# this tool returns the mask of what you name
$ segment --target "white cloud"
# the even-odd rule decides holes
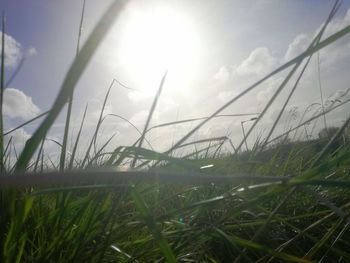
[[[145,93],[138,91],[129,91],[127,97],[128,95],[128,99],[133,103],[138,103],[143,102],[153,96],[153,94],[149,93]]]
[[[37,48],[31,47],[26,51],[26,56],[28,57],[32,56],[36,56],[38,53],[36,49]]]
[[[221,83],[221,84],[225,84],[229,81],[230,77],[230,73],[229,69],[225,66],[222,66],[219,70],[214,76],[213,78],[217,81]]]
[[[130,118],[130,122],[134,124],[134,125],[138,127],[142,127],[143,128],[147,119],[149,112],[145,110],[141,110],[143,111],[140,111],[135,114]]]
[[[18,152],[22,152],[21,151],[25,145],[26,141],[32,136],[23,129],[24,128],[20,128],[14,131],[10,134],[4,137],[4,142],[6,146],[8,144],[10,139],[11,139],[11,146],[14,146],[16,151]],[[14,153],[13,150],[9,158],[14,157]],[[9,130],[13,128],[12,126]]]
[[[22,49],[21,44],[12,37],[12,36],[5,34],[5,66],[8,67],[14,67],[19,61],[22,56]],[[0,42],[0,50],[2,49],[2,45]],[[0,36],[2,34],[1,30],[0,32]]]
[[[260,75],[268,73],[270,71],[277,65],[278,59],[276,58],[272,55],[267,47],[258,47],[251,52],[248,58],[243,61],[237,68],[236,70],[238,74],[245,75],[252,75],[250,74]]]
[[[37,105],[34,104],[31,97],[28,96],[23,92],[17,89],[11,88],[7,88],[4,93],[4,97],[3,112],[5,116],[12,118],[16,118],[16,117],[24,119],[28,119],[34,117],[40,113],[40,110]]]
[[[332,34],[333,34],[342,29],[350,24],[350,7],[347,11],[346,15],[342,18],[338,18],[334,19],[329,23],[324,34],[326,38]]]
[[[301,34],[297,36],[296,36],[292,42],[289,45],[285,55],[285,60],[287,61],[299,55],[307,49],[310,44],[310,37],[305,34]]]
[[[321,50],[321,52],[323,55],[321,61],[329,66],[339,60],[350,54],[349,49],[349,41],[344,41],[344,39],[348,37],[346,35],[344,38],[339,40],[327,47]],[[285,60],[289,60],[299,55],[307,49],[310,44],[312,39],[321,29],[322,25],[312,34],[300,34],[294,38],[294,39],[289,45],[285,55]],[[322,39],[326,38],[347,26],[350,24],[350,7],[345,16],[341,18],[336,18],[331,21],[327,26]]]

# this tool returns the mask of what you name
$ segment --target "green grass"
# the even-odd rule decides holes
[[[47,133],[66,103],[71,101],[76,84],[107,31],[122,10],[126,1],[115,1],[103,16],[76,57],[65,78],[58,96],[50,110],[28,121],[6,133],[1,129],[1,165],[3,173],[0,177],[0,262],[9,262],[290,262],[349,262],[350,165],[350,136],[342,138],[349,126],[350,118],[330,137],[298,141],[295,133],[307,123],[312,123],[349,101],[345,101],[305,120],[303,114],[297,126],[274,138],[270,138],[302,75],[303,71],[298,77],[267,137],[258,139],[252,150],[243,152],[240,148],[302,63],[314,54],[349,33],[349,26],[322,40],[322,34],[340,6],[338,0],[320,31],[306,51],[278,68],[223,105],[208,117],[173,121],[152,127],[149,126],[164,84],[166,84],[166,74],[163,78],[142,131],[122,116],[115,114],[107,115],[125,121],[141,135],[133,145],[111,145],[111,138],[101,144],[97,136],[105,118],[103,113],[110,91],[116,80],[112,80],[101,109],[101,114],[86,151],[81,156],[77,155],[85,119],[88,113],[86,106],[79,129],[73,141],[72,155],[67,155],[67,143],[56,142],[61,148],[60,162],[56,163],[50,160],[43,150]],[[222,111],[269,78],[291,66],[292,69],[240,144],[236,149],[227,136],[190,141],[190,137],[213,118],[223,117]],[[189,122],[199,122],[192,130],[166,151],[162,153],[152,148],[147,138],[148,132],[153,129],[185,124]],[[2,144],[2,137],[10,135],[15,130],[45,116],[44,120],[18,157],[11,138],[6,146]],[[4,53],[2,49],[1,92],[5,86]],[[201,147],[185,155],[180,155],[179,149],[191,146]],[[68,108],[64,137],[67,142],[71,112]],[[220,152],[224,144],[230,148],[230,152]],[[125,172],[119,171],[126,167],[135,168]],[[6,29],[3,21],[3,38]]]

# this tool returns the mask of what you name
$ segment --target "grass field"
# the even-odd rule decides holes
[[[59,93],[50,111],[40,115],[45,118],[18,156],[13,153],[11,142],[4,144],[4,137],[12,134],[4,132],[1,117],[0,136],[0,166],[2,173],[0,180],[0,230],[1,262],[227,262],[350,262],[350,179],[350,117],[341,126],[330,129],[318,139],[299,138],[295,135],[308,123],[313,123],[349,101],[333,105],[308,119],[300,119],[299,125],[289,129],[275,140],[272,135],[312,56],[320,50],[350,33],[350,25],[326,38],[321,37],[339,7],[337,0],[324,24],[308,48],[302,53],[259,80],[222,106],[210,116],[193,120],[179,120],[159,126],[172,126],[194,121],[197,125],[165,152],[148,149],[147,132],[160,127],[151,127],[150,123],[167,76],[162,79],[140,136],[133,145],[113,145],[114,151],[107,151],[110,141],[99,146],[98,136],[103,120],[108,91],[95,130],[85,153],[78,155],[86,110],[71,150],[67,145],[71,112],[70,105],[68,109],[59,163],[47,163],[43,147],[47,133],[66,104],[71,105],[76,85],[98,46],[127,1],[115,1],[102,17],[76,56],[63,82]],[[282,71],[288,71],[284,80],[246,134],[240,145],[233,146],[227,137],[213,138],[194,142],[188,139],[205,124],[219,116],[224,109],[233,104],[268,79]],[[276,97],[293,77],[297,77],[294,87],[266,137],[258,139],[251,150],[245,150],[245,141],[268,110]],[[181,147],[198,144],[205,146],[185,156],[173,153]],[[1,98],[0,113],[2,117],[2,96],[5,86],[4,53],[2,49],[1,58]],[[221,151],[224,144],[233,147],[231,152]],[[2,21],[3,42],[6,23]]]

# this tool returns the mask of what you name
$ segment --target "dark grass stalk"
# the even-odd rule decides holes
[[[348,117],[348,118],[329,141],[326,146],[325,146],[317,156],[315,160],[312,162],[310,166],[313,167],[317,165],[318,163],[325,155],[329,150],[330,146],[334,143],[339,136],[342,135],[345,130],[350,124],[350,117]]]
[[[325,111],[324,106],[323,92],[322,87],[321,75],[320,60],[320,52],[318,52],[317,55],[317,65],[318,83],[319,89],[321,102],[322,112],[324,112]],[[323,116],[324,126],[327,132],[328,132],[327,121],[326,119],[326,115],[324,114]]]
[[[4,171],[3,157],[4,153],[3,124],[3,98],[5,86],[5,27],[6,21],[5,12],[3,12],[2,17],[2,35],[1,42],[2,46],[1,53],[1,65],[0,92],[0,172],[3,173]]]
[[[8,168],[7,170],[9,170],[11,163],[10,163],[12,151],[11,153],[12,139],[14,138],[11,136],[5,148],[4,153],[4,163],[3,161],[4,165],[6,171],[6,164],[8,163]]]
[[[87,167],[92,167],[93,165],[93,161],[97,160],[101,155],[102,151],[108,146],[111,141],[116,135],[116,133],[115,133],[107,139],[107,140],[102,146],[96,153],[94,156],[93,155],[89,161],[88,160]]]
[[[113,23],[118,17],[128,0],[121,0],[119,1],[115,1],[111,4],[97,24],[88,38],[78,55],[69,69],[58,95],[49,113],[43,122],[28,141],[17,161],[16,167],[15,171],[24,171],[38,146],[54,122],[64,106],[94,53],[97,48]]]
[[[288,104],[298,85],[308,65],[311,60],[313,54],[311,54],[305,64],[296,81],[285,102],[282,108],[279,112],[279,114],[269,132],[267,137],[264,142],[261,148],[262,151],[266,144],[269,140],[279,121],[285,109]],[[316,45],[319,43],[326,28],[328,24],[332,19],[337,11],[339,7],[339,1],[336,1],[330,14],[322,29],[321,30],[318,34],[318,36],[314,39],[312,43],[309,47],[310,49],[314,44]],[[324,112],[323,99],[321,87],[320,76],[319,77],[319,82],[321,94],[322,102],[322,111]],[[319,51],[318,53],[318,68],[319,66]],[[325,114],[324,114],[323,114],[324,118],[325,121]],[[325,126],[327,126],[326,121],[325,122]]]
[[[177,149],[184,148],[189,146],[198,144],[199,143],[204,143],[209,142],[220,141],[224,142],[229,139],[228,137],[224,136],[220,137],[217,137],[205,139],[198,140],[181,145],[180,145],[176,148],[173,150]],[[150,161],[147,160],[137,166],[137,168],[141,168],[148,164],[149,164]],[[196,149],[195,148],[195,153],[199,152]],[[156,165],[159,161],[156,161]],[[158,154],[161,155],[165,155],[163,154]],[[155,165],[151,166],[154,167],[155,167]]]
[[[94,133],[87,149],[85,155],[81,164],[81,168],[83,168],[85,164],[88,160],[90,156],[90,152],[93,145],[95,145],[96,147],[97,136],[103,121],[103,116],[105,107],[110,93],[112,87],[113,87],[115,80],[113,79],[111,83],[105,96],[103,104],[101,110],[98,122],[97,123]]]
[[[266,229],[268,225],[274,217],[278,211],[287,201],[294,192],[295,192],[296,188],[297,187],[293,187],[282,199],[274,209],[269,215],[264,224],[260,226],[260,228],[256,231],[254,235],[251,239],[250,241],[253,242],[257,241]],[[236,263],[240,262],[241,258],[241,256],[239,256],[235,259],[234,263]],[[248,251],[245,249],[241,252],[245,254]]]
[[[138,182],[152,183],[156,182],[179,183],[188,185],[197,184],[209,185],[213,183],[220,185],[246,183],[252,182],[257,183],[276,183],[287,182],[291,179],[288,177],[264,176],[257,176],[245,174],[233,174],[225,176],[215,174],[207,175],[192,172],[188,173],[184,173],[168,172],[160,170],[155,170],[148,172],[143,172],[133,171],[123,172],[103,170],[96,172],[96,171],[88,171],[63,172],[54,172],[39,174],[16,174],[16,176],[6,175],[0,178],[0,188],[15,187],[29,187],[57,185],[68,185],[72,186],[77,185],[106,184],[104,183],[119,184],[140,183]],[[322,182],[315,182],[314,184],[319,184]],[[300,184],[303,182],[295,182]]]
[[[20,61],[14,72],[13,72],[6,82],[4,87],[5,89],[9,87],[9,86],[19,73],[23,66],[26,59],[26,58],[24,55],[20,60]]]
[[[250,86],[232,99],[223,105],[218,109],[211,115],[196,126],[189,132],[179,140],[168,150],[164,153],[168,154],[172,152],[174,148],[175,148],[183,143],[205,124],[210,121],[210,120],[239,99],[250,92],[268,79],[296,63],[298,63],[310,55],[327,46],[346,35],[350,32],[350,25],[349,25],[325,39],[311,49],[304,51],[303,53],[274,70],[270,73]]]
[[[312,54],[308,59],[298,77],[292,89],[288,95],[288,96],[278,115],[271,128],[266,138],[261,146],[260,152],[261,151],[262,151],[266,145],[275,129],[283,113],[296,89],[298,86],[299,82],[301,79],[312,57]],[[290,130],[289,128],[288,130]]]
[[[74,144],[71,157],[68,165],[68,169],[71,170],[73,169],[73,165],[74,163],[75,157],[78,147],[79,142],[85,119],[88,106],[87,104],[84,111],[83,117],[81,121],[78,133],[76,138]]]
[[[82,119],[78,133],[74,144],[70,160],[68,167],[69,170],[72,170],[74,162],[77,149],[78,145],[81,135],[82,130],[86,115],[87,111],[88,105],[86,105]]]
[[[46,139],[42,140],[37,156],[37,158],[35,162],[34,168],[34,172],[38,171],[37,170],[37,168],[39,164],[42,153],[45,140]]]
[[[102,121],[104,121],[107,116],[111,116],[119,118],[123,120],[129,124],[138,132],[140,136],[142,136],[142,132],[131,122],[127,119],[119,115],[115,114],[107,114],[103,119]],[[144,138],[145,140],[152,150],[154,150],[154,149],[149,141],[145,138]],[[132,145],[134,146],[136,145],[139,140],[138,140]]]
[[[136,206],[144,221],[155,240],[167,262],[177,262],[176,258],[167,241],[162,234],[161,231],[157,225],[157,224],[147,206],[141,197],[139,193],[137,193],[136,190],[132,191],[132,196]]]
[[[346,232],[348,229],[350,225],[350,223],[346,223],[342,229],[332,243],[328,248],[325,253],[324,252],[322,258],[317,262],[321,263],[325,261],[324,260],[327,256],[331,249],[334,247],[335,243],[339,241]]]
[[[141,136],[138,144],[138,148],[141,148],[150,123],[155,110],[157,104],[161,94],[165,81],[167,74],[167,72],[165,72],[164,76],[163,76],[156,94],[154,98],[153,102],[146,121],[144,129]],[[131,167],[134,168],[137,161],[138,157],[136,154],[131,164]]]
[[[202,143],[211,142],[220,141],[224,141],[228,140],[228,137],[224,136],[220,136],[222,137],[216,137],[204,139],[198,140],[184,144],[181,145],[175,148],[176,149],[178,149],[183,148],[188,146],[197,144]]]
[[[223,142],[218,143],[214,144],[213,144],[205,148],[201,149],[196,152],[193,152],[186,155],[180,158],[186,159],[193,156],[197,154],[199,154],[203,152],[207,152],[211,149],[215,147],[217,147],[221,145],[222,145]]]
[[[194,118],[182,120],[165,123],[153,126],[146,131],[148,132],[152,130],[152,129],[164,127],[174,125],[179,124],[196,121],[203,120],[204,120],[210,117],[201,117],[197,118]],[[255,116],[259,114],[260,113],[249,113],[245,114],[224,114],[218,115],[212,118],[232,117],[238,117],[251,116]]]
[[[301,125],[301,124],[303,121],[307,113],[310,112],[313,107],[317,105],[321,105],[318,103],[313,103],[309,105],[308,105],[301,116],[299,121],[297,125],[297,126]],[[292,138],[292,141],[294,141],[297,136],[298,130],[296,130]],[[301,138],[302,134],[303,133],[301,133],[298,138],[299,139]]]
[[[237,147],[236,154],[245,142],[257,124],[262,118],[270,107],[279,94],[285,87],[294,74],[301,64],[303,60],[302,59],[295,63],[293,68],[284,80],[268,102],[263,110],[259,115],[256,120],[250,128],[239,145]],[[283,106],[279,113],[279,114],[272,127],[268,135],[268,139],[269,139],[274,130],[290,99],[298,85],[299,82],[304,72],[312,57],[313,53],[311,53],[301,73]],[[321,29],[307,49],[307,51],[312,49],[319,44],[321,38],[328,24],[331,20],[335,14],[339,7],[339,1],[336,1],[325,23]],[[264,141],[267,142],[268,140]]]
[[[64,133],[62,145],[63,146],[61,151],[60,160],[60,171],[63,171],[65,168],[66,152],[68,137],[70,121],[71,116],[72,112],[72,106],[73,102],[74,90],[72,89],[70,95],[68,99],[68,105],[66,119]],[[82,9],[80,20],[78,36],[76,50],[76,57],[77,59],[79,53],[80,43],[82,32],[83,23],[85,7],[86,0],[83,0]]]
[[[288,254],[280,252],[278,252],[272,249],[258,243],[248,240],[239,237],[231,234],[230,237],[231,238],[233,243],[237,244],[247,249],[247,248],[252,249],[259,251],[263,251],[275,256],[276,257],[283,260],[287,262],[311,263],[311,261]],[[238,258],[241,259],[240,254],[236,259]],[[216,229],[217,232],[220,229]],[[223,234],[222,230],[221,233]],[[237,260],[233,261],[236,262],[236,261]]]
[[[8,135],[17,130],[27,125],[28,124],[29,124],[42,117],[48,114],[51,111],[47,111],[29,120],[14,128],[4,133],[4,136]]]
[[[209,151],[209,150],[211,147],[211,143],[210,141],[206,151],[204,158],[207,159]],[[196,149],[196,152],[198,152],[198,149]]]
[[[213,154],[213,158],[214,160],[220,151],[224,143],[224,141],[222,141],[215,150]]]
[[[320,117],[324,114],[327,114],[340,107],[349,102],[350,102],[350,99],[349,99],[325,111],[325,113],[322,112],[316,115],[315,115],[307,120],[301,123],[295,127],[290,129],[284,133],[274,138],[266,143],[266,145],[267,145],[286,136],[293,131],[294,131],[307,124],[314,120],[319,118]]]
[[[331,218],[335,215],[335,212],[332,212],[326,215],[309,225],[307,227],[300,231],[292,238],[288,240],[279,246],[276,250],[279,251],[283,251],[286,247],[290,245],[305,234],[312,229],[313,229],[320,225]],[[350,203],[348,203],[344,205],[341,207],[344,208],[349,207]],[[272,262],[273,258],[269,258],[271,259],[267,262]]]

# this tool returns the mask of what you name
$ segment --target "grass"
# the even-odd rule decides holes
[[[262,78],[229,101],[207,117],[173,121],[152,127],[149,126],[165,81],[166,73],[163,78],[142,131],[128,120],[117,114],[108,115],[121,119],[137,130],[141,137],[131,146],[117,145],[112,152],[105,149],[112,144],[110,138],[99,147],[97,135],[105,118],[103,113],[112,87],[117,81],[113,79],[105,97],[100,116],[87,149],[81,158],[77,153],[87,111],[86,106],[79,129],[74,141],[71,155],[67,157],[67,143],[56,142],[61,148],[59,165],[47,158],[43,148],[48,131],[67,102],[71,103],[75,86],[96,49],[112,24],[122,10],[126,1],[115,1],[99,21],[69,69],[57,98],[50,110],[5,133],[1,129],[1,138],[41,117],[46,117],[18,157],[11,138],[1,154],[2,173],[0,180],[0,257],[2,262],[228,262],[350,262],[349,248],[350,174],[350,139],[346,132],[349,126],[350,118],[329,138],[297,141],[296,135],[305,124],[314,123],[337,108],[346,104],[348,100],[318,112],[308,119],[304,120],[308,107],[297,125],[274,139],[270,137],[295,90],[312,55],[349,33],[350,25],[323,40],[322,34],[339,7],[339,0],[335,2],[328,18],[310,46],[301,54]],[[211,119],[225,116],[220,113],[266,80],[289,67],[293,67],[237,148],[230,141],[227,136],[209,138],[188,142],[189,138]],[[307,60],[267,137],[258,139],[251,151],[238,151],[275,99],[294,75],[305,59]],[[153,129],[193,122],[199,122],[193,129],[166,151],[162,153],[154,149],[147,140],[147,133]],[[5,87],[4,48],[2,44],[1,93]],[[196,146],[195,151],[182,156],[175,151],[188,146]],[[70,110],[68,111],[64,140],[68,138]],[[231,152],[220,152],[224,144],[230,144]],[[127,166],[137,168],[124,172],[120,171]],[[3,20],[2,40],[4,41],[5,24]],[[142,146],[145,140],[151,149]]]

